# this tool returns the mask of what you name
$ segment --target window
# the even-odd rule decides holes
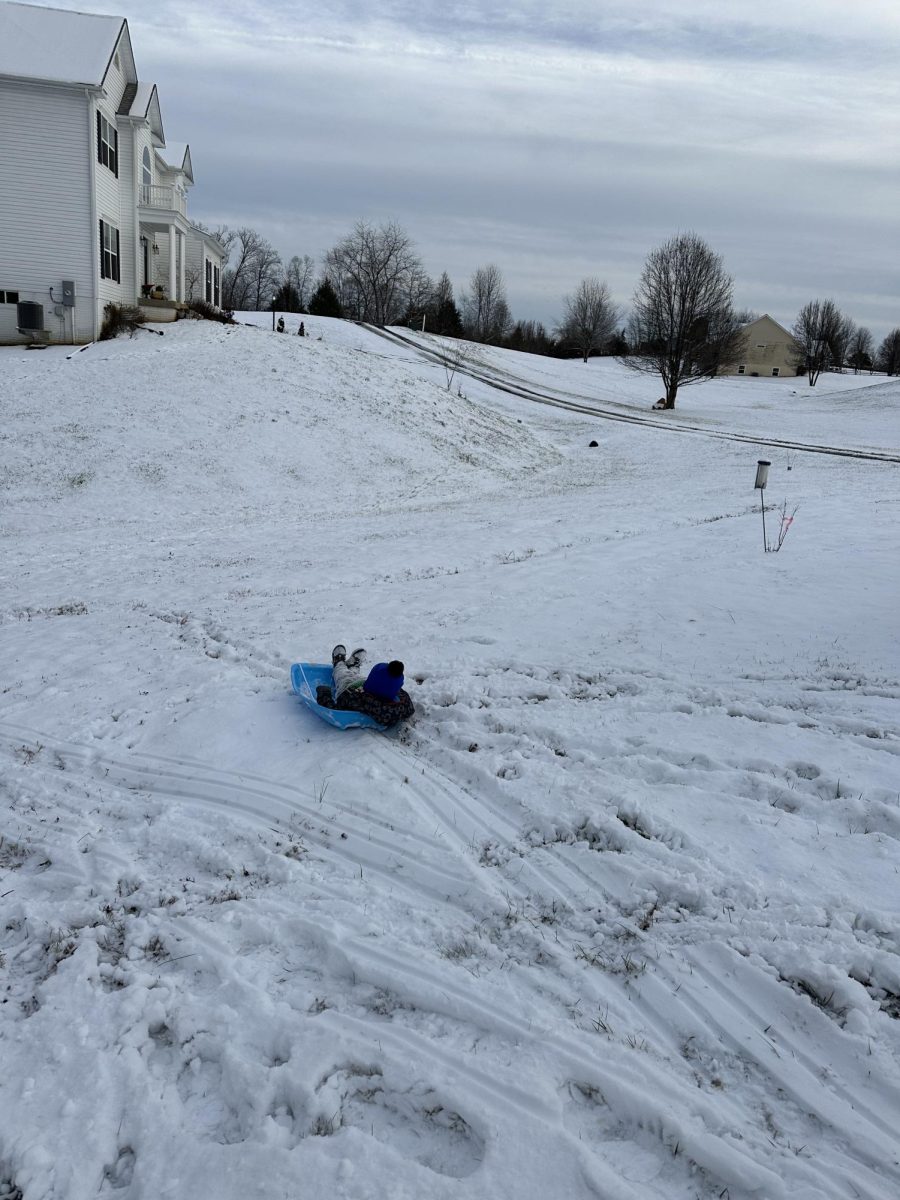
[[[152,174],[151,161],[149,149],[145,147],[143,152],[142,161],[142,183],[146,189],[152,185]]]
[[[109,168],[117,178],[118,176],[118,134],[116,129],[98,110],[97,115],[97,143],[98,161]]]
[[[19,293],[16,291],[8,291],[0,290],[0,304],[18,304],[19,300]]]
[[[773,367],[772,370],[772,375],[774,376],[778,376],[779,374],[779,368],[777,367]]]
[[[99,223],[100,231],[100,279],[109,279],[120,283],[119,238],[119,231],[115,227],[100,219]]]
[[[209,260],[205,258],[205,298],[207,302],[213,304],[217,307],[220,307],[220,268]]]
[[[738,366],[737,373],[743,375],[745,372],[745,366],[746,365],[742,364]]]

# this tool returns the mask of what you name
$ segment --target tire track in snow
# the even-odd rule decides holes
[[[677,421],[669,422],[624,409],[618,411],[591,404],[551,396],[518,382],[511,382],[482,363],[479,370],[465,365],[457,367],[458,373],[470,377],[508,394],[534,402],[608,420],[672,432],[710,437],[716,439],[811,453],[890,463],[900,463],[900,454],[812,444],[774,438],[763,438],[734,431],[707,429]],[[390,329],[384,329],[358,322],[363,328],[394,343],[410,346],[423,358],[443,365],[449,362],[448,357]]]

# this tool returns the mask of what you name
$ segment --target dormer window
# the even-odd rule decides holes
[[[105,117],[99,110],[97,116],[97,147],[98,161],[110,169],[118,179],[118,135],[117,130]]]

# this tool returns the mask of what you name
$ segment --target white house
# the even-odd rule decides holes
[[[156,284],[172,303],[199,296],[218,306],[224,249],[214,237],[192,224],[187,215],[187,193],[194,180],[189,147],[166,142],[156,86],[138,81],[127,21],[121,18],[0,1],[0,344],[20,343],[18,302],[40,304],[50,341],[83,342],[96,338],[107,302],[134,304]],[[173,305],[155,310],[156,318],[175,317]]]

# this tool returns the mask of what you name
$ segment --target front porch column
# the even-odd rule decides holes
[[[141,240],[141,232],[138,224],[134,250],[134,260],[135,302],[139,304],[142,294],[140,285],[144,282],[142,274],[143,268],[143,246]]]
[[[176,241],[177,233],[175,226],[170,224],[168,228],[169,262],[169,276],[168,297],[172,300],[177,299],[176,289],[177,285],[176,262],[177,245]]]
[[[185,281],[186,261],[186,235],[180,232],[179,237],[179,293],[178,298],[181,302],[186,300]]]

